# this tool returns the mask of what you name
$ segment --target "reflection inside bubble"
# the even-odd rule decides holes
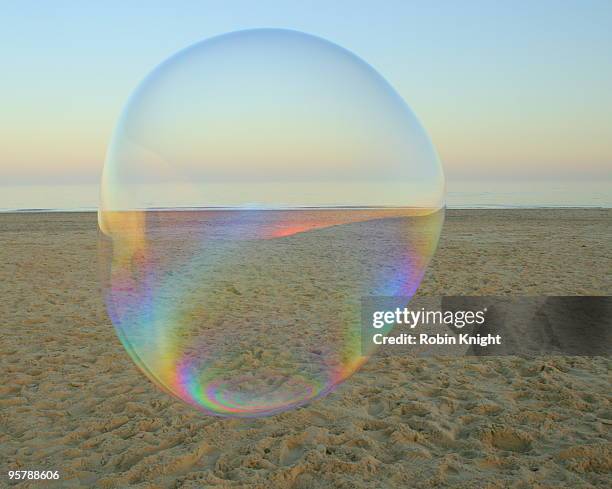
[[[107,216],[114,227],[121,225],[122,233],[113,239],[105,237],[106,299],[110,315],[127,350],[150,378],[168,392],[193,405],[211,413],[244,416],[270,414],[304,404],[330,391],[365,362],[360,343],[360,299],[367,295],[411,297],[418,286],[438,238],[443,211],[426,214],[408,209],[304,209],[300,210],[215,210],[120,212]]]

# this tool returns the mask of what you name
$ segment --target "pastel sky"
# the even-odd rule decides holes
[[[441,158],[448,180],[472,180],[595,179],[610,178],[612,151],[612,1],[526,1],[504,2],[476,1],[420,2],[369,0],[339,1],[233,1],[113,2],[25,1],[3,3],[0,19],[0,108],[0,185],[90,183],[98,182],[111,133],[129,93],[152,68],[179,49],[208,37],[230,31],[256,27],[283,27],[308,32],[328,39],[356,53],[378,70],[409,103],[431,136]]]

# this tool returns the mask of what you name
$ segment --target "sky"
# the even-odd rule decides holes
[[[537,1],[494,2],[486,1],[445,2],[371,1],[244,1],[102,2],[26,1],[2,3],[0,19],[0,108],[0,185],[52,185],[98,183],[112,131],[131,92],[156,65],[179,50],[205,38],[235,30],[259,27],[277,27],[301,30],[330,40],[359,55],[381,73],[413,109],[432,139],[440,157],[448,181],[599,180],[611,178],[612,153],[612,1]]]

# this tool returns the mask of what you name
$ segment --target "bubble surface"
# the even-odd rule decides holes
[[[443,219],[444,181],[440,164],[427,135],[405,102],[372,67],[345,49],[317,37],[289,30],[257,29],[217,36],[182,50],[154,69],[132,93],[115,130],[104,167],[99,214],[102,285],[108,312],[121,341],[137,366],[162,390],[209,414],[244,417],[270,415],[303,405],[330,392],[365,362],[371,352],[361,352],[361,298],[367,296],[411,296],[416,292],[437,243]]]

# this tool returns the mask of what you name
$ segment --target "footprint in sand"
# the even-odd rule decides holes
[[[519,453],[524,453],[530,451],[532,446],[532,441],[530,436],[517,430],[506,427],[496,427],[494,426],[482,434],[481,439],[484,442],[500,450],[511,451]]]

